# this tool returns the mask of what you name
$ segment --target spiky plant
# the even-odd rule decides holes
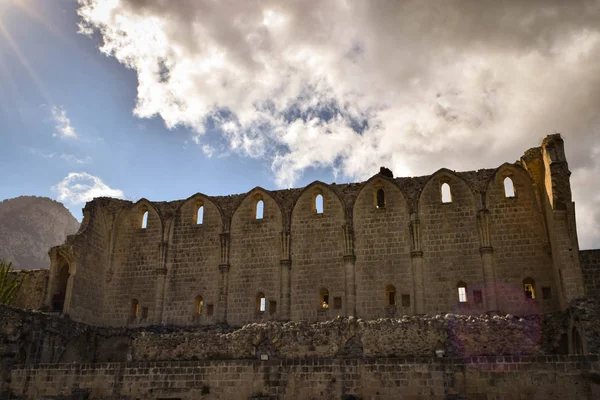
[[[23,282],[24,274],[21,272],[15,273],[12,268],[12,263],[0,262],[0,304],[10,304],[16,294],[20,288]]]

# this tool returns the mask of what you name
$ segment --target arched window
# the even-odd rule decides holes
[[[527,278],[523,280],[523,286],[525,297],[528,299],[534,299],[536,298],[535,287],[535,283],[533,279],[531,278]]]
[[[319,292],[320,296],[320,308],[324,309],[328,309],[329,307],[329,293],[327,289],[325,288],[321,288]]]
[[[257,311],[261,312],[265,312],[266,308],[266,298],[264,294],[265,293],[259,292],[256,297],[256,303]]]
[[[504,180],[504,187],[505,197],[510,198],[515,197],[515,193],[514,186],[512,179],[510,177],[506,177]]]
[[[203,219],[204,209],[203,205],[200,205],[198,208],[196,218],[196,223],[197,225],[201,225],[203,223]]]
[[[441,187],[441,193],[442,203],[451,203],[452,201],[451,189],[449,184],[447,183],[443,183]]]
[[[379,210],[380,209],[385,207],[385,197],[384,190],[380,188],[380,189],[377,190],[376,195],[376,206]]]
[[[202,296],[197,296],[195,299],[195,314],[200,315],[202,311],[203,305],[203,300]]]
[[[255,218],[258,219],[263,219],[264,207],[264,202],[262,199],[258,201],[256,205],[256,209]]]
[[[467,301],[467,287],[466,283],[460,281],[457,285],[458,301],[461,303],[466,303]]]
[[[147,228],[148,218],[148,211],[145,211],[142,216],[141,227],[142,229],[146,229]]]
[[[318,214],[323,214],[323,195],[321,194],[317,194],[315,197],[315,205],[314,203],[315,208],[315,212]]]
[[[393,285],[389,285],[386,288],[387,305],[392,306],[396,305],[396,290],[394,286]]]
[[[135,318],[137,318],[139,314],[139,303],[137,299],[133,299],[131,302],[131,304],[130,317]]]

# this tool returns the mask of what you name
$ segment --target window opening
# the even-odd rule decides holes
[[[451,203],[452,201],[451,189],[449,184],[447,183],[443,183],[441,187],[442,204],[443,203]]]
[[[536,297],[534,285],[534,280],[531,278],[526,278],[523,282],[524,293],[526,298],[529,299],[535,299]]]
[[[199,225],[203,224],[203,218],[204,208],[202,204],[198,209],[197,212],[196,221],[197,225]]]
[[[140,318],[144,319],[147,319],[148,317],[148,307],[142,307],[142,317]]]
[[[143,213],[141,227],[142,229],[146,229],[147,228],[148,218],[148,211],[146,211]]]
[[[256,219],[263,219],[264,211],[264,202],[263,200],[259,200],[256,205]]]
[[[334,309],[341,309],[342,307],[342,298],[340,297],[334,297]]]
[[[197,314],[197,315],[201,314],[203,306],[203,300],[202,296],[197,296],[195,300],[195,314]]]
[[[265,295],[261,292],[260,291],[257,295],[257,310],[260,312],[265,312],[266,308],[266,300]]]
[[[329,293],[327,289],[326,288],[322,288],[320,291],[320,300],[321,308],[324,309],[328,309],[329,307]]]
[[[386,286],[387,303],[389,306],[393,306],[396,305],[396,290],[394,286],[390,285]]]
[[[402,306],[405,307],[410,307],[411,304],[410,299],[410,295],[408,294],[404,294],[402,295],[401,296]]]
[[[323,212],[323,196],[320,194],[318,194],[315,198],[315,210],[317,214],[322,214]]]
[[[272,315],[276,313],[277,307],[277,302],[273,300],[269,301],[269,313]]]
[[[481,290],[474,290],[473,293],[473,299],[475,304],[481,304],[483,303],[483,299],[482,292]]]
[[[544,300],[547,300],[552,298],[552,292],[550,287],[542,287],[542,295]]]
[[[572,327],[572,345],[573,353],[576,354],[583,354],[583,347],[582,340],[578,331],[576,327]]]
[[[515,197],[515,193],[514,186],[512,179],[510,177],[506,177],[504,180],[504,185],[505,197],[510,198]]]
[[[132,318],[137,318],[139,314],[139,302],[135,299],[133,299],[131,303],[131,309],[130,313]]]
[[[52,299],[52,303],[53,311],[58,312],[64,312],[64,307],[69,276],[69,268],[68,264],[64,264],[60,270],[58,278],[57,287]]]
[[[208,304],[207,307],[207,314],[208,316],[212,316],[214,311],[214,305],[212,304]]]
[[[458,294],[458,298],[459,302],[464,303],[468,302],[467,301],[467,293],[466,284],[461,282],[457,285]]]
[[[377,190],[376,196],[377,204],[377,208],[380,209],[385,207],[385,197],[384,190],[380,188],[380,189]]]

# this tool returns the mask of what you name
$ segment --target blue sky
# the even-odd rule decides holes
[[[134,72],[98,51],[99,37],[90,38],[78,33],[77,3],[71,0],[29,2],[30,13],[11,3],[0,5],[0,17],[4,28],[18,47],[18,54],[7,40],[0,40],[0,147],[7,150],[0,159],[0,168],[8,173],[0,174],[0,199],[32,194],[56,198],[57,193],[51,189],[70,173],[86,173],[99,178],[106,186],[123,191],[124,197],[135,200],[144,197],[154,200],[170,200],[186,198],[197,192],[219,195],[243,192],[257,186],[275,188],[270,162],[241,155],[234,152],[210,158],[193,142],[191,128],[181,127],[168,130],[160,117],[141,119],[132,115],[136,100],[137,77]],[[62,136],[57,130],[58,123],[52,114],[53,106],[64,111],[77,135],[76,139]],[[303,185],[316,179],[332,180],[332,172],[323,169],[308,171],[297,184]],[[67,201],[66,205],[77,219],[81,219],[82,203],[73,204]],[[29,13],[43,17],[44,24]],[[33,74],[24,66],[23,61],[27,63]]]
[[[545,0],[542,8],[532,2],[437,2],[436,8],[418,0],[395,2],[305,0],[301,1],[117,0],[0,0],[0,148],[4,149],[0,162],[0,199],[33,194],[61,200],[79,220],[85,201],[102,194],[130,199],[171,200],[185,198],[197,192],[213,195],[240,193],[259,185],[269,189],[303,186],[315,180],[344,182],[368,179],[383,164],[400,176],[430,174],[442,167],[458,170],[489,168],[517,160],[526,149],[539,145],[545,135],[561,131],[565,139],[582,248],[600,247],[600,24],[600,2]]]

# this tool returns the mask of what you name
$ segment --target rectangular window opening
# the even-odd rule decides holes
[[[277,302],[272,300],[270,301],[269,302],[269,312],[271,315],[276,313],[277,306]]]
[[[142,310],[142,319],[147,319],[148,317],[148,307],[143,307]]]
[[[483,299],[482,292],[481,290],[474,290],[473,293],[474,304],[481,304],[483,303]]]
[[[552,299],[552,292],[550,287],[542,287],[542,295],[544,300]]]
[[[208,304],[207,307],[207,314],[208,316],[212,316],[213,314],[214,309],[214,305],[212,304]]]
[[[405,307],[410,307],[411,303],[410,299],[410,295],[408,294],[402,294],[401,296],[402,306]]]
[[[340,297],[334,297],[334,309],[341,309],[342,307],[342,298]]]

